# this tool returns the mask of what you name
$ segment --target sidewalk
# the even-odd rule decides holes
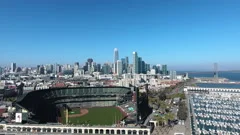
[[[184,125],[177,125],[171,128],[165,127],[164,128],[162,127],[156,127],[153,133],[151,134],[154,135],[174,135],[176,133],[184,133],[184,135],[191,135],[191,130],[187,127]],[[187,123],[186,121],[185,123]]]

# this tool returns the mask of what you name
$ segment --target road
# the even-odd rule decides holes
[[[190,121],[190,117],[189,115],[187,119],[184,123],[184,125],[175,125],[175,126],[171,128],[167,127],[156,127],[152,134],[153,135],[160,135],[158,134],[165,135],[174,135],[174,133],[184,133],[184,135],[191,135],[191,128]],[[184,91],[184,87],[187,86],[191,86],[196,83],[195,80],[191,79],[192,80],[189,80],[183,83],[177,85],[176,88],[175,88],[171,91],[170,95],[179,93],[183,93]],[[174,106],[172,112],[175,114],[177,114],[178,110],[178,107]],[[186,102],[186,105],[188,105],[188,102]],[[149,119],[150,121],[150,118]]]
[[[148,126],[147,125],[152,118],[154,117],[154,113],[152,112],[147,118],[144,123],[144,126]]]
[[[183,93],[182,92],[184,91],[184,87],[187,86],[191,86],[197,82],[193,79],[189,79],[191,80],[188,80],[181,84],[178,84],[177,87],[173,89],[171,94]]]

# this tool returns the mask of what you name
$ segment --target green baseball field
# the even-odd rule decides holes
[[[118,122],[124,118],[124,115],[118,108],[114,107],[107,107],[105,108],[91,108],[85,109],[75,108],[68,112],[68,124],[79,125],[85,124],[94,125],[112,125]],[[61,113],[62,115],[62,123],[65,124],[66,124],[65,113],[64,109]]]

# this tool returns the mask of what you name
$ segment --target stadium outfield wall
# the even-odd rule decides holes
[[[151,134],[151,130],[150,127],[140,128],[142,127],[83,127],[75,126],[55,125],[44,125],[38,124],[36,125],[32,124],[30,125],[26,124],[22,125],[16,124],[0,124],[0,129],[6,134],[10,133],[13,134],[37,134],[35,135],[40,134],[44,135],[44,134],[48,135],[53,134],[53,135],[62,134],[60,135],[67,134],[89,135],[110,135],[108,134],[115,135],[121,135],[119,134],[126,135],[149,135]]]

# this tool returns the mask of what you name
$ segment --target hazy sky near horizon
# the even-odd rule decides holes
[[[5,66],[9,66],[11,62],[15,62],[19,65],[23,65],[34,66],[38,64],[57,63],[65,64],[67,63],[72,64],[77,61],[83,64],[89,56],[99,63],[109,62],[113,61],[113,49],[118,47],[120,58],[128,56],[132,62],[132,52],[137,51],[139,55],[148,63],[153,64],[168,64],[170,69],[183,70],[209,70],[213,69],[213,63],[218,61],[220,70],[240,69],[239,57],[240,45],[240,1],[236,0],[124,0],[40,0],[36,1],[30,0],[0,0],[0,9],[0,65]]]

